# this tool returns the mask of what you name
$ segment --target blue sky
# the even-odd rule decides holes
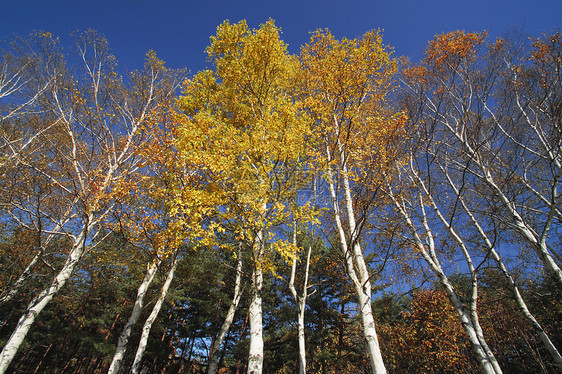
[[[562,0],[513,1],[475,0],[468,1],[420,0],[349,0],[345,1],[325,0],[248,1],[218,0],[116,0],[112,1],[58,0],[0,0],[1,17],[0,38],[8,37],[13,33],[24,35],[34,30],[48,31],[64,39],[73,31],[93,28],[106,36],[123,69],[131,70],[142,67],[145,53],[151,48],[172,68],[186,67],[194,72],[204,68],[206,61],[204,50],[219,24],[226,19],[235,22],[245,18],[252,28],[272,17],[283,30],[282,38],[287,42],[292,53],[297,53],[302,45],[309,40],[309,32],[319,28],[328,28],[338,37],[358,37],[368,30],[380,28],[384,30],[384,42],[394,47],[396,55],[406,55],[415,60],[420,58],[427,42],[436,34],[454,30],[479,31],[488,30],[494,37],[514,26],[523,27],[527,33],[538,36],[544,31],[550,32],[562,27]]]

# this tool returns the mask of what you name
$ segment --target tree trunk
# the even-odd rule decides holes
[[[136,323],[141,314],[144,298],[149,287],[156,273],[160,260],[154,262],[148,266],[143,280],[138,290],[136,301],[132,313],[119,338],[117,348],[109,368],[108,374],[117,374],[118,372],[125,353],[132,328]]]
[[[347,214],[350,235],[349,244],[345,232],[341,217],[336,188],[334,184],[332,170],[328,169],[329,186],[331,197],[332,208],[346,265],[347,272],[352,281],[358,301],[364,335],[372,372],[376,374],[385,374],[386,372],[380,349],[376,332],[371,303],[371,287],[370,278],[358,239],[359,232],[355,222],[355,217],[351,195],[351,190],[347,173],[347,169],[344,164],[340,166],[344,186],[345,202],[345,207]],[[329,148],[327,145],[328,160],[332,160]],[[345,160],[340,146],[340,159]]]
[[[389,196],[412,233],[415,244],[426,262],[429,266],[444,288],[452,305],[457,313],[461,324],[470,342],[478,362],[484,373],[489,374],[497,374],[477,335],[471,318],[465,307],[457,296],[456,292],[443,271],[437,258],[435,251],[433,236],[427,225],[425,227],[429,249],[426,248],[421,238],[417,232],[414,224],[404,205],[400,203],[389,185]]]
[[[308,282],[310,259],[312,247],[309,247],[307,254],[307,259],[305,269],[302,297],[299,297],[294,284],[295,280],[297,261],[298,259],[294,257],[291,269],[291,276],[289,286],[290,291],[297,305],[298,311],[297,315],[298,327],[299,366],[299,374],[306,374],[306,351],[305,328],[304,330],[305,322],[305,312],[307,296]],[[294,222],[293,227],[293,244],[296,248],[297,243],[296,236],[296,225]]]
[[[463,198],[459,196],[459,200],[464,210],[486,244],[489,253],[496,263],[508,285],[518,306],[520,311],[539,336],[541,340],[553,358],[561,373],[562,371],[562,357],[540,324],[529,310],[513,278],[507,269],[500,256],[495,249],[490,239],[479,223],[474,215],[465,202]],[[459,190],[455,186],[451,179],[448,179],[449,184],[452,186],[456,194],[459,195]]]
[[[249,308],[250,336],[250,344],[247,374],[261,374],[263,369],[263,352],[264,348],[263,341],[262,303],[261,293],[263,284],[263,276],[261,266],[261,259],[263,247],[263,233],[261,230],[256,236],[254,243],[253,256],[254,257],[251,290],[251,300]]]
[[[40,260],[42,253],[39,249],[36,254],[32,260],[28,265],[14,284],[7,294],[0,299],[0,305],[9,302],[17,293],[25,281],[30,275],[31,271]]]
[[[159,298],[155,304],[151,313],[148,318],[147,318],[143,327],[141,336],[135,357],[131,371],[134,374],[138,374],[140,370],[142,360],[146,347],[151,328],[160,311],[174,276],[178,261],[178,253],[174,253],[173,255],[171,267],[164,284],[163,284]]]
[[[429,245],[434,247],[433,237],[429,226],[425,206],[428,202],[436,215],[460,248],[465,260],[470,273],[471,283],[471,295],[469,307],[469,315],[476,335],[489,361],[497,374],[502,374],[502,371],[493,353],[486,342],[479,320],[477,308],[478,294],[478,281],[477,272],[474,266],[470,253],[463,240],[456,231],[452,225],[452,219],[447,220],[441,212],[429,189],[410,163],[410,169],[415,179],[415,183],[420,187],[427,199],[426,202],[421,194],[418,195],[422,224],[427,234]]]
[[[241,283],[242,269],[242,261],[241,252],[238,255],[234,292],[233,298],[224,322],[221,327],[219,334],[212,347],[211,346],[211,351],[209,363],[207,371],[208,374],[215,374],[218,368],[221,346],[229,330],[234,318],[242,293]]]
[[[32,325],[39,314],[43,310],[69,279],[76,265],[82,257],[85,251],[85,242],[89,231],[93,225],[92,220],[93,216],[90,214],[87,218],[86,222],[80,234],[76,239],[66,261],[61,270],[54,279],[48,288],[44,290],[35,298],[30,302],[25,312],[19,320],[15,329],[5,345],[0,355],[0,374],[5,373]]]

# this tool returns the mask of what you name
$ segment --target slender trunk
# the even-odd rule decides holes
[[[226,348],[231,339],[231,334],[232,330],[229,329],[229,330],[224,340],[224,345],[220,351],[220,355],[218,361],[217,367],[222,367],[224,360],[224,359],[226,352]]]
[[[466,333],[480,365],[484,373],[489,374],[494,374],[496,371],[479,338],[471,318],[470,314],[460,300],[453,287],[446,276],[441,271],[438,275],[441,283],[444,287],[450,301],[458,315],[462,326]]]
[[[298,327],[299,366],[299,374],[306,374],[306,351],[305,328],[304,330],[305,322],[305,313],[307,294],[310,259],[312,248],[309,246],[307,257],[302,295],[300,298],[298,295],[294,284],[295,280],[297,262],[297,258],[294,258],[291,269],[291,276],[289,286],[290,291],[297,305],[298,311],[297,315]],[[293,224],[293,244],[296,248],[297,243],[296,238],[296,224]]]
[[[147,267],[147,271],[138,290],[137,297],[131,315],[122,332],[119,338],[117,348],[108,371],[108,374],[115,374],[119,372],[119,369],[125,353],[132,328],[136,323],[141,313],[145,295],[156,273],[160,261],[155,261]]]
[[[386,372],[379,345],[372,311],[371,300],[371,287],[370,278],[358,239],[359,235],[359,231],[355,222],[355,216],[351,194],[351,190],[346,166],[344,161],[340,166],[343,183],[345,200],[345,207],[347,214],[349,229],[349,245],[342,222],[337,193],[334,183],[332,169],[328,169],[329,188],[331,196],[332,208],[338,231],[343,253],[345,257],[347,271],[353,283],[358,300],[360,313],[367,351],[369,356],[372,372],[376,374],[385,374]],[[340,159],[346,160],[340,145]],[[328,161],[332,160],[330,153],[329,147],[327,146]]]
[[[162,286],[160,295],[143,327],[141,336],[131,371],[134,374],[138,374],[140,370],[142,360],[146,347],[151,328],[160,311],[174,276],[178,261],[178,253],[174,253],[172,260],[172,264],[164,284]]]
[[[458,297],[454,288],[443,271],[435,253],[435,246],[432,232],[425,226],[429,251],[425,246],[421,238],[417,232],[414,224],[410,216],[407,211],[403,201],[399,202],[389,185],[389,196],[412,233],[414,241],[419,251],[444,288],[452,305],[457,313],[461,324],[470,342],[478,362],[485,374],[495,374],[496,372],[477,335],[470,315],[463,304]]]
[[[85,242],[89,231],[93,225],[92,220],[93,216],[89,215],[79,236],[77,237],[65,263],[48,288],[44,290],[35,298],[30,302],[26,310],[18,322],[15,329],[5,345],[0,355],[0,374],[4,374],[8,368],[34,321],[41,312],[66,283],[70,277],[76,265],[82,257],[85,251]]]
[[[38,250],[36,254],[32,260],[16,281],[8,293],[0,299],[0,305],[9,302],[17,293],[25,281],[29,276],[32,270],[39,261],[42,255],[41,250]]]
[[[238,255],[234,292],[233,298],[224,322],[221,327],[219,334],[212,347],[211,346],[211,351],[209,363],[207,371],[208,374],[215,374],[218,368],[219,359],[221,350],[221,346],[229,330],[234,318],[242,293],[241,281],[242,275],[242,261],[241,252]]]
[[[249,309],[250,335],[250,344],[247,374],[261,374],[263,367],[263,337],[262,306],[262,301],[261,294],[263,282],[263,276],[260,264],[254,261],[254,267],[252,276],[251,295],[251,301]]]
[[[41,237],[42,230],[41,219],[38,219],[38,227],[36,243],[37,248],[38,248],[34,257],[31,261],[26,268],[18,278],[12,287],[6,295],[0,298],[0,305],[8,302],[17,294],[24,283],[30,275],[34,267],[41,261],[46,263],[43,257],[44,255],[43,251],[45,246],[51,242],[55,236],[54,234],[50,234],[46,240],[43,243]],[[55,226],[59,229],[64,226],[65,219],[63,219]]]
[[[551,355],[560,371],[562,372],[562,357],[540,324],[529,310],[513,278],[507,269],[500,256],[495,249],[491,240],[476,219],[476,218],[463,199],[460,195],[459,200],[464,210],[486,244],[488,252],[498,266],[511,291],[520,311],[528,322],[537,333],[548,351]],[[449,183],[453,188],[456,194],[459,195],[459,191],[449,177],[448,179]]]
[[[305,316],[306,300],[307,296],[306,291],[307,283],[306,280],[303,289],[303,293],[301,298],[299,302],[298,325],[298,334],[299,356],[299,374],[306,374],[306,368],[307,364],[306,357],[306,350],[305,327]],[[310,247],[307,256],[306,273],[305,277],[309,276],[308,275],[310,259],[311,248]]]
[[[440,167],[446,177],[449,185],[452,189],[457,199],[460,203],[463,209],[483,240],[485,244],[489,255],[493,258],[507,283],[508,286],[511,291],[520,311],[539,336],[546,348],[553,358],[560,371],[562,372],[562,358],[559,352],[550,339],[542,327],[529,310],[521,295],[518,287],[513,278],[508,271],[500,256],[495,249],[495,247],[481,225],[461,194],[461,190],[454,182],[444,167]]]
[[[477,337],[482,347],[494,369],[497,374],[502,374],[502,371],[493,353],[489,347],[486,341],[479,321],[477,304],[478,302],[478,281],[477,272],[474,266],[470,253],[463,240],[456,231],[452,225],[452,219],[447,220],[442,213],[425,183],[419,176],[415,170],[411,161],[410,168],[412,175],[415,178],[414,182],[420,187],[427,199],[426,202],[420,193],[418,196],[421,213],[422,224],[428,236],[430,245],[434,247],[434,244],[429,226],[425,209],[425,204],[429,202],[429,205],[433,208],[434,212],[450,234],[459,246],[464,257],[470,274],[471,282],[471,297],[469,307],[469,314]]]

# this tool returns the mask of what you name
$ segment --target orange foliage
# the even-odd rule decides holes
[[[479,33],[467,33],[463,31],[455,31],[436,36],[429,44],[427,49],[425,62],[436,67],[440,67],[448,65],[456,66],[460,60],[465,59],[473,60],[476,56],[476,48],[481,45],[487,36],[487,32]]]
[[[470,372],[471,362],[469,362],[467,353],[470,349],[466,338],[456,315],[444,291],[440,290],[422,290],[415,293],[412,299],[409,312],[402,313],[402,321],[393,326],[380,326],[383,349],[388,364],[394,367],[393,372],[400,373],[465,373]]]

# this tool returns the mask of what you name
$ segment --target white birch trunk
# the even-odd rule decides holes
[[[376,374],[383,374],[387,372],[381,354],[375,327],[371,304],[371,285],[359,244],[357,242],[351,244],[354,248],[353,255],[349,250],[345,233],[340,215],[339,205],[335,188],[332,178],[332,171],[328,171],[329,186],[331,197],[334,217],[338,231],[341,247],[346,260],[346,267],[348,275],[351,279],[358,299],[359,308],[366,345],[371,365],[372,372]]]
[[[70,277],[76,265],[82,257],[86,249],[85,244],[88,233],[93,225],[92,221],[93,217],[90,213],[87,219],[84,228],[76,239],[64,265],[52,282],[49,287],[44,290],[35,298],[30,302],[25,312],[20,318],[17,325],[0,354],[0,374],[5,373],[32,325],[39,314],[47,305],[66,283]]]
[[[419,251],[444,288],[452,305],[457,313],[461,324],[468,338],[480,366],[484,373],[489,374],[496,374],[496,371],[478,337],[471,318],[470,314],[458,297],[454,289],[441,267],[436,255],[434,242],[432,232],[426,227],[426,231],[429,249],[427,249],[417,232],[414,224],[403,202],[401,204],[393,193],[389,185],[389,196],[412,233],[416,245]]]
[[[529,310],[513,278],[507,269],[500,256],[495,249],[492,242],[466,203],[460,192],[448,175],[447,176],[448,182],[457,196],[464,210],[472,223],[486,244],[487,250],[498,266],[512,293],[520,311],[539,336],[544,345],[553,358],[560,371],[562,372],[562,357],[540,324]]]
[[[386,370],[380,349],[372,311],[371,298],[371,287],[370,276],[367,269],[358,239],[359,235],[358,229],[356,225],[355,216],[347,168],[345,161],[341,161],[340,168],[343,185],[346,209],[349,228],[349,246],[348,244],[345,232],[340,215],[339,203],[336,188],[333,181],[333,175],[332,170],[328,168],[329,189],[331,194],[332,206],[342,248],[346,261],[347,272],[353,282],[358,300],[364,336],[366,341],[366,346],[370,361],[372,372],[376,374],[385,374]],[[338,140],[338,148],[340,155],[340,160],[345,160],[346,156],[344,150]],[[328,160],[332,161],[329,147],[327,144],[326,148]],[[334,118],[336,125],[338,120]],[[351,247],[352,251],[348,248]]]
[[[441,212],[430,191],[413,167],[411,160],[410,165],[410,171],[415,183],[420,187],[426,197],[430,205],[439,219],[460,247],[470,273],[471,281],[471,297],[469,310],[472,323],[477,337],[482,347],[494,369],[497,374],[501,374],[502,371],[493,353],[486,342],[479,320],[477,308],[478,294],[478,279],[476,270],[473,264],[472,258],[464,242],[452,225],[452,220],[447,220]],[[421,195],[419,195],[419,202],[420,206],[422,223],[430,241],[430,245],[434,246],[433,240],[431,234],[431,230],[427,221],[427,215],[424,208],[425,202]]]
[[[302,295],[300,303],[298,321],[298,336],[299,346],[300,370],[301,374],[306,374],[307,361],[306,360],[306,350],[305,327],[305,314],[306,306],[308,281],[310,266],[310,260],[312,249],[313,248],[309,247],[307,255],[307,260],[306,264],[305,277],[303,288]]]
[[[461,324],[467,335],[474,351],[477,359],[484,373],[488,374],[492,374],[496,373],[495,368],[482,344],[474,325],[470,314],[459,299],[453,287],[443,272],[439,272],[438,276],[453,306],[459,317]]]
[[[298,296],[294,283],[295,281],[297,258],[293,259],[291,270],[291,276],[289,284],[289,288],[297,306],[298,310],[297,316],[298,328],[299,365],[299,374],[306,374],[306,350],[305,327],[305,313],[308,288],[308,283],[310,264],[310,260],[312,249],[309,245],[305,269],[303,288],[301,297]],[[296,225],[294,225],[293,238],[293,243],[296,247]]]
[[[141,313],[145,295],[156,273],[160,261],[155,261],[147,267],[147,271],[139,288],[137,293],[137,297],[129,319],[126,324],[119,338],[117,347],[108,371],[108,374],[116,374],[118,373],[125,353],[132,328],[136,324]]]
[[[251,298],[251,303],[249,308],[250,336],[250,344],[248,366],[248,374],[261,374],[263,366],[263,339],[262,304],[261,292],[263,279],[262,270],[257,266],[253,271],[253,280],[251,289],[252,293]]]
[[[253,258],[254,256],[251,290],[251,300],[249,308],[250,336],[250,343],[248,365],[248,374],[261,374],[263,369],[263,352],[264,348],[263,337],[262,302],[261,294],[263,283],[263,276],[261,266],[261,259],[263,248],[263,233],[261,230],[256,236],[253,246]]]
[[[143,327],[141,336],[131,371],[134,374],[138,374],[141,368],[142,359],[146,348],[151,328],[159,313],[166,297],[170,286],[174,278],[174,274],[178,263],[178,255],[177,253],[173,255],[172,263],[166,279],[161,289],[160,295],[152,310],[152,312],[146,320]]]
[[[210,358],[208,367],[207,374],[216,374],[222,344],[232,324],[242,293],[241,281],[242,275],[242,258],[239,252],[237,264],[234,293],[233,298],[225,319],[222,325],[218,336],[211,350]]]
[[[0,305],[9,302],[17,293],[25,281],[31,273],[31,271],[39,261],[42,255],[41,250],[39,250],[23,272],[20,276],[16,281],[8,293],[0,299]]]

